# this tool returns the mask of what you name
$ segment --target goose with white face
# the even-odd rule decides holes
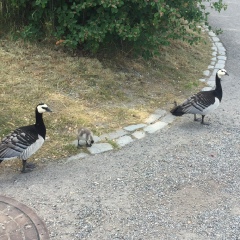
[[[225,75],[228,75],[229,77],[229,75],[225,69],[219,69],[217,73],[218,77],[220,78]]]
[[[47,104],[42,103],[38,105],[37,108],[38,113],[51,112],[53,111],[47,106]]]

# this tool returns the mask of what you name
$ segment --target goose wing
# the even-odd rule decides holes
[[[202,91],[192,96],[186,100],[180,105],[182,112],[187,113],[198,114],[210,106],[214,104],[215,100],[214,92],[212,91]]]
[[[20,156],[22,152],[26,150],[29,146],[35,143],[38,138],[38,134],[36,130],[34,125],[29,125],[31,126],[22,127],[15,130],[5,137],[0,144],[0,160],[15,158]]]

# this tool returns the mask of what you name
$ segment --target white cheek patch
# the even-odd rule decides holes
[[[45,104],[37,106],[37,110],[39,113],[43,113],[47,111],[44,109],[43,108],[43,107],[47,108],[49,107]]]

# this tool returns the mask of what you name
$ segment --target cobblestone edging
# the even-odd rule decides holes
[[[116,146],[120,148],[138,139],[144,138],[148,134],[156,132],[172,123],[176,117],[166,111],[161,109],[158,109],[146,119],[144,123],[141,123],[127,126],[122,129],[106,134],[104,134],[98,137],[94,136],[95,143],[88,149],[89,153],[80,153],[76,155],[72,156],[67,159],[67,163],[69,161],[75,160],[86,157],[90,154],[96,154],[108,151],[114,149],[113,145],[108,142],[113,141]],[[218,69],[225,67],[225,63],[227,59],[226,54],[226,50],[220,40],[215,34],[215,33],[206,29],[202,31],[207,31],[210,39],[212,43],[212,57],[211,62],[207,69],[203,73],[204,78],[198,79],[201,81],[207,83],[207,86],[202,89],[204,91],[210,90],[215,87],[215,76]],[[72,143],[77,146],[77,140]]]

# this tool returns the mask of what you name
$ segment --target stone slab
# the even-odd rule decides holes
[[[97,144],[93,144],[92,147],[88,148],[88,151],[92,154],[97,154],[108,151],[113,150],[113,148],[111,144],[107,143],[95,143]]]
[[[136,130],[144,127],[148,125],[144,124],[137,124],[135,125],[130,125],[126,127],[124,127],[124,130],[131,131],[135,131]]]
[[[119,130],[118,130],[114,132],[109,133],[101,135],[100,138],[102,140],[112,140],[128,134],[128,132],[122,129],[121,129]]]
[[[172,123],[175,119],[176,117],[170,113],[168,114],[161,119],[161,122],[170,123]]]
[[[145,137],[146,135],[147,134],[143,131],[135,131],[132,135],[133,137],[137,139],[141,139]]]
[[[215,69],[221,69],[225,67],[225,64],[216,63],[218,64],[215,65]]]
[[[155,123],[146,127],[143,129],[144,131],[149,133],[153,133],[163,128],[169,124],[164,122],[159,121]]]
[[[210,75],[210,71],[209,70],[205,70],[203,73],[204,76],[209,76]]]
[[[117,146],[118,144],[121,148],[122,147],[134,141],[133,140],[130,136],[123,136],[117,139],[116,140]]]
[[[218,56],[217,58],[220,60],[227,60],[227,57],[225,56]]]
[[[150,124],[154,123],[156,121],[162,117],[166,114],[166,111],[161,109],[157,109],[154,113],[149,116],[145,121],[145,123]]]
[[[204,91],[208,91],[212,90],[212,87],[205,87],[201,90]]]
[[[208,81],[207,83],[210,87],[214,88],[215,86],[215,81]]]
[[[212,37],[213,41],[216,42],[220,42],[220,39],[217,37]]]

